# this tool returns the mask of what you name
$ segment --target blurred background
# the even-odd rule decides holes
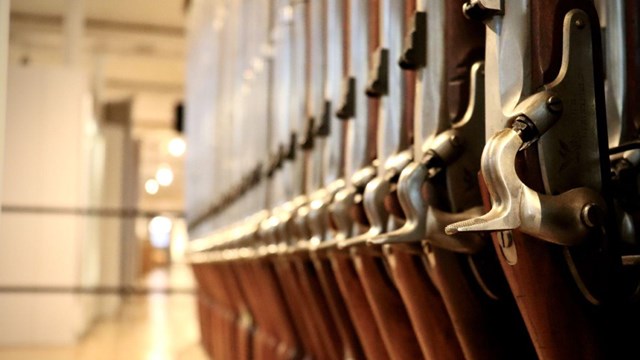
[[[184,160],[189,147],[183,134],[183,113],[188,0],[0,0],[0,175],[2,207],[0,215],[0,359],[198,359],[202,357],[194,307],[194,287],[191,272],[184,259],[187,236],[184,218]]]

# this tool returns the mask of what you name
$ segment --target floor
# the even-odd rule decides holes
[[[90,330],[77,345],[65,347],[13,348],[0,348],[0,360],[170,360],[205,360],[206,356],[200,345],[194,296],[188,293],[158,294],[142,296],[131,296],[126,299],[118,315],[112,318],[101,321]],[[193,287],[193,281],[189,267],[177,265],[170,270],[160,269],[155,270],[144,280],[150,288],[163,288],[169,285],[183,289]]]

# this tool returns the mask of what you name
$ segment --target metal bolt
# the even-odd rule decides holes
[[[460,137],[459,137],[456,135],[452,135],[449,139],[450,142],[452,146],[457,147],[459,147],[462,143]]]
[[[598,205],[594,203],[590,203],[585,205],[582,209],[581,214],[581,220],[586,226],[590,228],[594,228],[603,224],[604,220],[604,210]]]
[[[546,104],[547,108],[550,112],[555,113],[561,113],[563,110],[563,105],[562,101],[559,97],[555,96],[551,96],[547,99]]]
[[[583,20],[581,19],[577,19],[575,22],[576,27],[579,29],[580,29],[584,28],[585,24]]]

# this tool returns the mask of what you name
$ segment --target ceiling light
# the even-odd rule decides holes
[[[146,192],[151,195],[155,195],[158,192],[159,188],[159,183],[154,179],[148,179],[145,183],[144,187]]]
[[[156,248],[167,248],[170,244],[170,233],[173,225],[171,219],[167,217],[163,216],[156,216],[151,219],[148,226],[151,244]]]
[[[174,176],[173,172],[169,166],[170,165],[163,164],[158,168],[156,172],[155,177],[160,186],[170,186],[173,181]]]
[[[166,233],[170,232],[172,227],[172,223],[171,219],[165,216],[155,216],[150,220],[149,225],[149,231],[152,233]]]
[[[168,150],[171,155],[175,157],[179,157],[183,155],[185,153],[186,149],[186,145],[185,141],[181,138],[180,137],[176,137],[171,140],[168,145]]]

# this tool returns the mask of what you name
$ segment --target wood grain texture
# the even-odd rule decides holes
[[[347,308],[352,318],[354,326],[361,343],[367,359],[372,359],[376,360],[389,359],[390,357],[382,341],[382,337],[378,325],[375,320],[371,306],[367,300],[365,292],[354,265],[349,256],[338,251],[333,251],[329,257],[332,269],[335,275],[339,289],[343,296]]]
[[[281,343],[287,348],[292,349],[296,349],[299,342],[292,323],[292,317],[287,307],[281,290],[273,272],[267,264],[259,262],[246,262],[234,263],[234,271],[238,279],[244,294],[246,294],[247,302],[257,325],[256,327],[275,338],[277,342]]]
[[[508,299],[495,300],[488,297],[478,285],[477,281],[469,268],[467,255],[459,254],[433,247],[431,254],[433,260],[430,265],[429,270],[434,282],[440,291],[465,355],[466,359],[535,359],[536,356],[521,318],[512,301]]]
[[[310,313],[306,309],[303,298],[300,293],[298,284],[295,273],[292,269],[289,259],[280,257],[272,259],[274,266],[274,270],[282,287],[284,296],[289,308],[293,315],[293,320],[304,347],[305,353],[317,356],[323,353],[322,344],[319,339],[315,334],[313,320]]]
[[[515,245],[518,250],[518,264],[513,266],[503,262],[504,270],[540,358],[547,359],[566,359],[570,358],[589,359],[599,359],[606,358],[602,338],[597,330],[598,323],[594,314],[578,293],[563,263],[562,249],[529,237],[515,231],[513,235]],[[495,239],[496,250],[500,251],[498,243]]]
[[[340,358],[345,353],[338,332],[322,290],[317,274],[310,260],[307,258],[302,259],[294,255],[293,263],[299,282],[299,290],[303,295],[305,306],[305,311],[311,312],[314,325],[315,335],[319,337],[324,348],[327,358],[334,359]]]
[[[458,339],[453,328],[449,314],[438,291],[431,282],[419,257],[414,254],[405,252],[401,246],[393,246],[392,250],[387,254],[387,259],[391,272],[415,330],[417,338],[423,354],[426,359],[440,359],[445,360],[464,359]]]
[[[391,359],[417,359],[424,358],[407,311],[398,290],[388,274],[381,257],[370,253],[368,249],[354,248],[351,254],[360,280],[363,286],[365,294],[372,310],[373,314],[382,336],[382,340],[389,354]]]
[[[364,354],[356,333],[353,323],[352,317],[345,305],[343,296],[341,294],[329,261],[326,257],[322,255],[313,259],[313,264],[316,270],[324,296],[341,339],[344,353],[342,357],[346,359],[364,359]]]

